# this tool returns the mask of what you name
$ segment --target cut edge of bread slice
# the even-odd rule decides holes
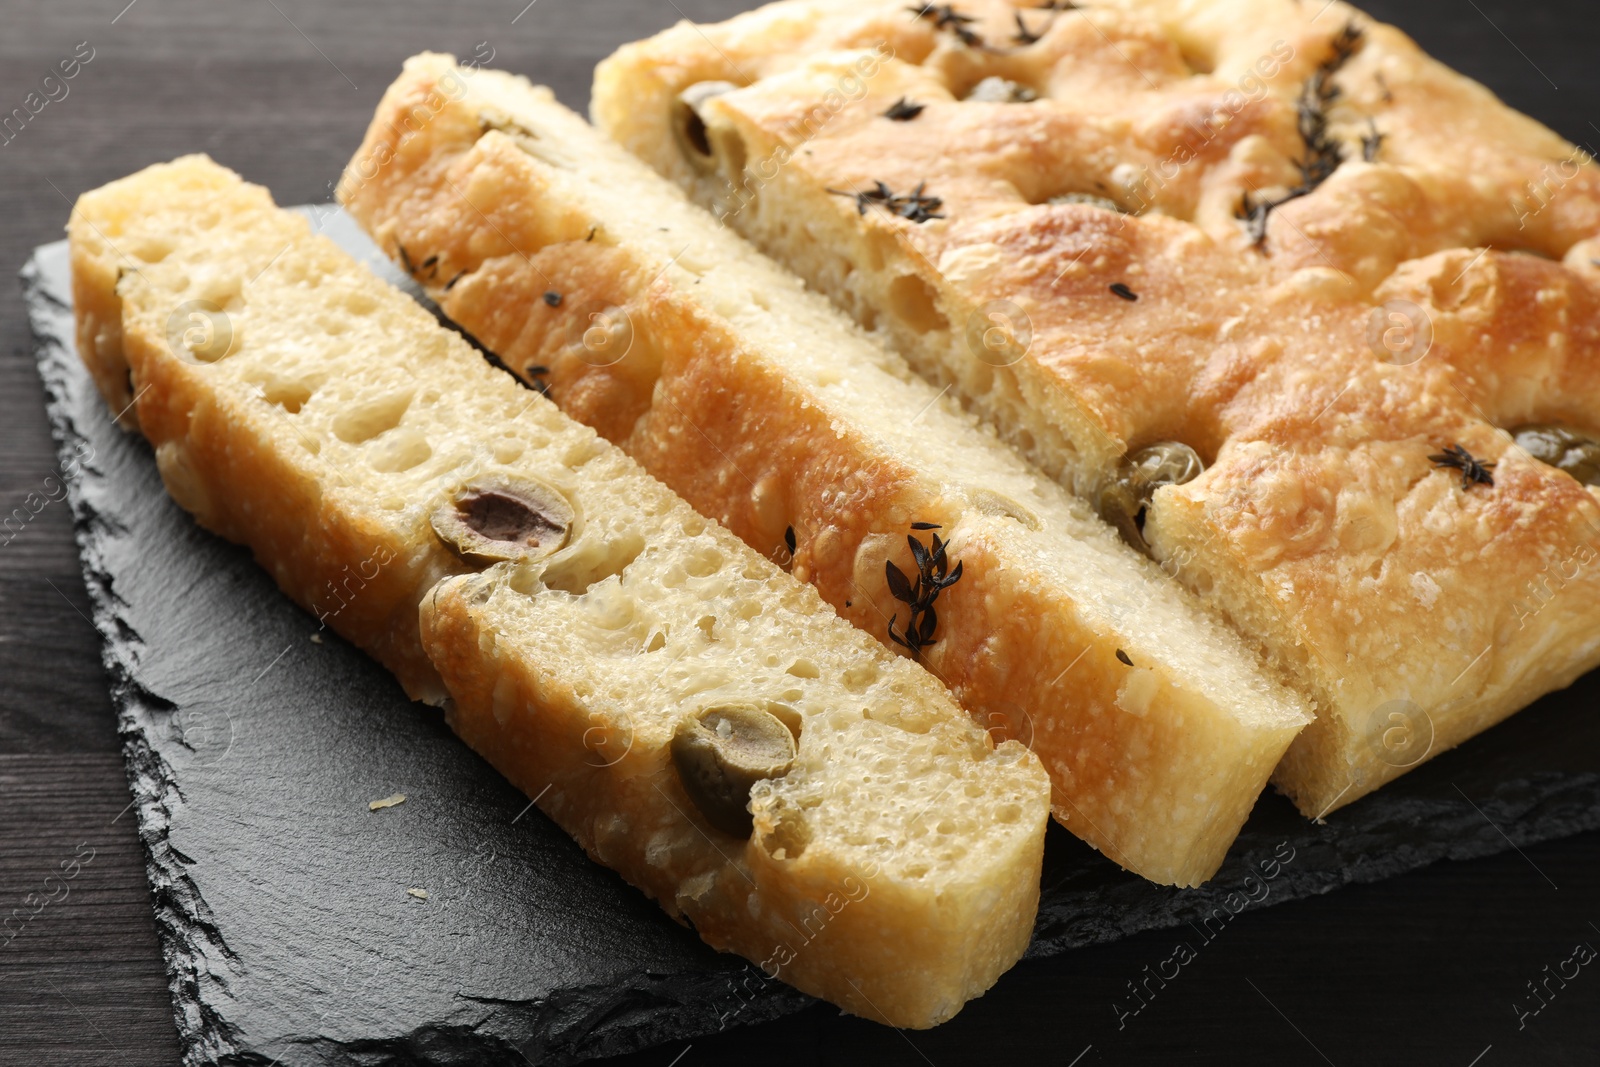
[[[74,241],[75,268],[115,289],[95,294],[98,313],[120,304],[119,354],[131,371],[139,418],[171,495],[206,527],[247,546],[293,600],[398,673],[412,692],[445,701],[449,724],[581,843],[717,948],[741,953],[768,974],[866,1017],[910,1028],[938,1024],[991,985],[1026,949],[1037,905],[1049,783],[1035,756],[1014,741],[996,745],[922,669],[888,654],[791,577],[690,508],[618,450],[486,362],[467,342],[267,196],[203,157],[184,157],[83,195],[74,214],[73,237],[120,217],[115,251],[138,269],[105,270],[108,246]],[[152,226],[165,236],[156,255],[133,260]]]
[[[427,55],[413,57],[385,97],[338,190],[341,201],[384,249],[426,287],[447,314],[522,376],[625,448],[671,487],[764,553],[787,561],[844,615],[885,642],[906,611],[885,579],[885,563],[917,575],[909,534],[931,549],[937,535],[963,578],[938,596],[934,641],[920,656],[982,723],[1029,742],[1053,774],[1057,818],[1120,864],[1156,882],[1196,885],[1214,873],[1285,748],[1310,717],[1301,701],[1264,674],[1251,652],[1154,565],[1125,546],[1079,502],[1027,464],[814,293],[684,199],[676,189],[524,79]]]

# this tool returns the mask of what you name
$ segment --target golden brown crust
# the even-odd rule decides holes
[[[1242,631],[1265,648],[1321,710],[1277,778],[1310,815],[1352,800],[1418,762],[1371,743],[1369,724],[1395,701],[1411,702],[1441,751],[1600,662],[1593,531],[1600,528],[1594,492],[1512,450],[1505,430],[1531,420],[1600,427],[1600,316],[1593,253],[1600,230],[1600,173],[1584,153],[1423,54],[1405,35],[1346,6],[1269,1],[1109,0],[1064,12],[1019,11],[1037,42],[1013,41],[1020,4],[983,0],[955,3],[981,47],[899,3],[790,0],[712,27],[682,26],[621,50],[596,71],[595,117],[611,133],[759,240],[811,265],[810,280],[853,308],[892,318],[892,299],[871,299],[877,259],[923,280],[944,320],[957,323],[984,301],[1008,300],[1026,310],[1034,343],[1012,378],[1033,416],[975,401],[1063,478],[1091,490],[1129,448],[1172,437],[1193,445],[1211,464],[1202,479],[1161,493],[1148,516],[1152,544],[1199,591],[1213,590]],[[704,105],[712,139],[734,135],[749,165],[741,184],[699,174],[676,147],[666,117],[679,90],[708,78],[747,85]],[[1298,165],[1314,155],[1298,124],[1300,103],[1318,76],[1339,91],[1322,99],[1339,165],[1311,193],[1283,201],[1256,230],[1239,215],[1302,182]],[[879,180],[902,194],[923,182],[945,217],[918,224],[828,193],[869,189]],[[1427,458],[1453,443],[1494,464],[1494,484],[1469,487]],[[1017,79],[1040,94],[1034,103],[978,103],[960,97],[989,75]],[[785,212],[850,240],[814,256],[774,220]],[[856,92],[836,92],[862,49],[893,49]],[[1133,215],[1048,199],[1064,193],[1110,197]],[[943,343],[891,323],[889,333],[907,349],[931,352]],[[893,122],[882,114],[901,95],[927,105],[913,121]],[[918,369],[949,380],[962,375],[929,354]],[[1051,428],[1071,439],[1059,448],[1043,440]]]

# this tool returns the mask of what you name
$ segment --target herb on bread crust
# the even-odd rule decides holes
[[[1037,43],[1041,38],[1042,34],[1029,30],[1019,11],[1014,13],[1014,17],[1017,28],[1017,33],[1013,35],[1012,40],[1019,45],[1025,46]]]
[[[907,622],[900,633],[896,632],[897,613],[890,618],[887,634],[894,643],[909,650],[916,658],[922,649],[934,643],[937,620],[934,604],[940,592],[954,585],[962,577],[963,565],[959,560],[952,571],[948,565],[947,544],[934,532],[930,546],[925,545],[913,534],[906,537],[918,572],[914,585],[892,561],[885,561],[886,578],[891,594],[910,608]],[[912,524],[912,530],[925,531],[940,529],[937,524],[918,522]]]
[[[925,182],[920,182],[913,191],[907,194],[895,194],[885,183],[880,180],[874,183],[874,188],[860,192],[826,189],[830,194],[854,198],[860,215],[864,216],[869,206],[880,206],[897,216],[918,224],[946,217],[938,211],[942,206],[942,198],[924,195]]]
[[[1460,444],[1451,444],[1441,453],[1429,455],[1429,459],[1438,467],[1459,470],[1462,476],[1461,488],[1465,491],[1477,484],[1493,487],[1494,483],[1491,471],[1495,464],[1491,462],[1486,463],[1475,458]]]
[[[1343,147],[1329,133],[1327,112],[1340,95],[1340,89],[1332,83],[1332,78],[1360,48],[1363,41],[1363,31],[1353,23],[1347,23],[1331,43],[1332,53],[1307,80],[1297,101],[1298,129],[1304,147],[1302,157],[1295,162],[1301,176],[1300,182],[1279,197],[1258,199],[1247,190],[1235,215],[1245,224],[1253,246],[1259,247],[1264,243],[1271,212],[1295,199],[1310,194],[1332,175],[1344,159]]]
[[[984,47],[984,42],[981,36],[974,31],[968,29],[968,25],[976,21],[973,17],[959,13],[949,4],[924,4],[906,8],[917,18],[931,20],[936,30],[948,30],[964,44],[970,47]]]
[[[912,101],[903,95],[884,112],[883,116],[893,121],[904,122],[914,119],[923,111],[926,105]]]

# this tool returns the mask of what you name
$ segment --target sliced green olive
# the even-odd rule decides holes
[[[1557,424],[1526,424],[1511,431],[1516,444],[1540,461],[1564,471],[1585,486],[1600,486],[1600,441]]]
[[[709,169],[713,156],[713,150],[701,110],[705,102],[713,97],[735,90],[738,86],[728,81],[706,81],[694,84],[683,90],[675,99],[672,110],[673,131],[683,155],[693,164],[702,169]]]
[[[676,729],[670,746],[672,759],[686,793],[713,827],[735,836],[748,837],[753,829],[753,819],[748,809],[751,790],[758,781],[782,777],[792,768],[796,753],[795,738],[783,721],[762,705],[751,702],[733,702],[713,706],[685,716]]]
[[[1015,81],[996,76],[982,78],[964,98],[969,101],[999,103],[1017,103],[1032,102],[1038,98],[1037,92],[1031,88]]]
[[[1157,488],[1168,485],[1181,485],[1199,476],[1205,467],[1194,449],[1179,442],[1163,441],[1142,448],[1125,456],[1114,475],[1099,491],[1096,507],[1102,518],[1113,525],[1130,545],[1148,554],[1149,546],[1143,535],[1145,513]]]
[[[431,525],[441,541],[461,558],[480,563],[538,559],[557,551],[566,543],[576,517],[574,507],[560,490],[546,482],[526,475],[492,474],[468,482],[435,509],[431,516]]]

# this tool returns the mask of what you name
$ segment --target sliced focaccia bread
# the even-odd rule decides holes
[[[140,418],[172,495],[208,527],[249,546],[286,592],[428,695],[443,675],[450,724],[586,847],[719,947],[740,953],[777,977],[853,1011],[903,1027],[937,1024],[989,986],[1025,949],[1036,908],[1049,783],[1035,757],[1015,741],[996,745],[923,669],[887,653],[798,582],[684,503],[622,453],[483,360],[464,340],[287,211],[237,221],[229,207],[240,195],[271,202],[207,160],[192,158],[149,169],[81,199],[74,225],[100,225],[99,205],[189,195],[190,215],[175,211],[165,253],[118,282],[123,353],[132,372]],[[207,170],[216,198],[195,197],[191,179]],[[324,586],[342,573],[336,605]]]
[[[887,644],[904,646],[948,684],[980,723],[1030,743],[1054,777],[1056,814],[1068,828],[1131,870],[1161,882],[1195,885],[1216,870],[1277,760],[1308,716],[1297,698],[1266,678],[1251,654],[1150,562],[1119,542],[1084,505],[1036,471],[827,304],[573,114],[519,77],[455,67],[447,56],[414,57],[386,96],[340,187],[341,200],[398,262],[410,266],[448,315],[571,414],[597,427],[698,508],[814,584],[839,611]]]
[[[1060,6],[977,0],[926,6],[897,0],[789,0],[711,27],[683,24],[618,52],[597,69],[593,112],[603,128],[893,343],[924,376],[951,389],[1199,594],[1212,600],[1318,711],[1276,778],[1308,815],[1348,803],[1600,663],[1596,489],[1600,432],[1600,173],[1584,153],[1422,53],[1405,35],[1342,4],[1283,0],[1092,0]],[[974,356],[968,323],[998,306],[1031,338],[1025,354],[997,368]]]

